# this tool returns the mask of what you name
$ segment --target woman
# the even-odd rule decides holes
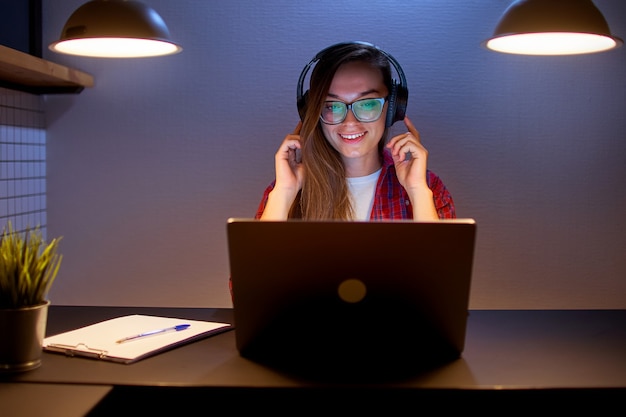
[[[359,42],[351,42],[331,46],[320,53],[310,78],[310,88],[298,102],[301,119],[293,133],[286,136],[275,155],[276,179],[266,189],[256,215],[260,220],[283,220],[291,218],[310,220],[336,219],[341,220],[384,220],[411,219],[425,221],[456,217],[452,197],[438,176],[426,168],[428,152],[421,143],[418,131],[408,117],[402,116],[408,131],[387,140],[389,126],[395,121],[384,117],[396,105],[395,90],[397,86],[391,74],[390,56],[373,45]],[[301,81],[308,68],[301,74]]]

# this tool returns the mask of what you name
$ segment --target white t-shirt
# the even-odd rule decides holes
[[[362,177],[357,177],[347,178],[348,187],[351,194],[352,202],[355,209],[356,220],[369,220],[374,201],[375,188],[380,174],[383,168],[369,175]]]

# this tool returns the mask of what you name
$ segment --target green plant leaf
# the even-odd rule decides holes
[[[9,220],[0,239],[0,308],[16,308],[37,305],[45,302],[48,293],[59,271],[62,257],[57,251],[61,238],[53,239],[50,243],[46,243],[39,227],[28,229],[22,233],[15,232]]]

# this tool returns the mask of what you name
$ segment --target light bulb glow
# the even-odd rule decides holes
[[[150,57],[174,54],[183,50],[178,45],[168,42],[157,40],[129,38],[120,38],[111,37],[107,38],[94,38],[72,39],[58,42],[51,47],[54,51],[66,54],[93,57],[118,58],[145,57]]]
[[[610,37],[602,35],[585,33],[551,32],[545,33],[537,33],[515,34],[497,37],[490,40],[486,43],[487,48],[499,52],[514,54],[537,55],[569,55],[593,53],[605,51],[614,48],[617,42]]]

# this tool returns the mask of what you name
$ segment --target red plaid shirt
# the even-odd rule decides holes
[[[390,153],[386,148],[383,154],[383,163],[382,170],[377,183],[375,194],[374,202],[370,217],[371,221],[382,220],[390,220],[413,219],[413,210],[408,196],[404,188],[400,183],[396,175],[395,167]],[[454,203],[451,195],[439,177],[434,173],[427,169],[427,183],[433,194],[434,203],[440,219],[451,219],[456,217]],[[268,199],[268,195],[273,189],[275,182],[272,182],[266,189],[256,214],[257,219],[261,217]]]

